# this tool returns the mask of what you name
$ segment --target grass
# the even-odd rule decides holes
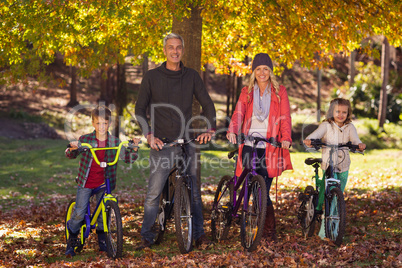
[[[78,159],[74,160],[68,159],[64,156],[64,151],[68,142],[64,140],[50,140],[46,139],[26,140],[11,140],[0,137],[0,161],[2,165],[0,172],[0,209],[7,210],[29,203],[40,203],[47,200],[56,200],[67,201],[75,194],[76,188],[75,180],[78,169]],[[348,188],[369,189],[375,189],[379,190],[402,185],[400,163],[402,151],[394,149],[387,150],[368,150],[365,156],[359,155],[351,155],[352,164],[349,177]],[[140,150],[140,158],[133,164],[129,165],[122,162],[119,165],[117,189],[123,196],[133,192],[137,194],[139,200],[144,196],[149,174],[149,150],[143,146]],[[215,187],[223,175],[233,175],[234,160],[227,160],[227,147],[220,150],[203,150],[201,160],[202,171],[202,182],[205,187]],[[289,190],[304,188],[309,182],[313,172],[311,168],[304,164],[304,159],[308,157],[321,157],[320,153],[290,152],[294,170],[285,172],[279,179],[279,187]],[[375,185],[372,180],[376,180]]]

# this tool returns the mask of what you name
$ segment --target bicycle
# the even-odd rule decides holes
[[[314,167],[315,173],[311,180],[315,180],[316,188],[310,185],[306,187],[304,193],[299,194],[299,199],[301,202],[297,216],[302,228],[303,235],[307,238],[314,235],[317,223],[321,224],[321,216],[324,212],[325,236],[334,242],[338,247],[342,244],[346,226],[346,207],[343,194],[340,187],[340,181],[336,176],[333,155],[338,148],[347,148],[352,152],[356,153],[359,148],[359,145],[354,145],[349,142],[345,144],[341,144],[333,145],[321,142],[321,139],[312,139],[311,144],[314,149],[318,150],[323,147],[327,147],[330,148],[329,156],[329,165],[325,172],[323,172],[324,188],[324,201],[319,201],[319,183],[320,179],[318,170],[321,164],[322,160],[321,158],[309,158],[305,159],[305,163]],[[325,208],[323,213],[322,207],[323,203]]]
[[[91,197],[92,198],[100,192],[103,192],[101,197],[91,214],[90,201],[88,204],[86,213],[84,217],[84,222],[80,229],[78,236],[78,245],[76,245],[74,251],[79,252],[83,249],[86,239],[88,238],[91,231],[96,228],[98,216],[102,214],[104,233],[105,231],[107,237],[106,241],[108,258],[109,257],[114,259],[122,257],[123,245],[123,231],[121,215],[118,205],[118,200],[111,195],[110,182],[109,178],[105,178],[105,183],[92,190]],[[133,145],[133,140],[121,142],[118,147],[94,148],[89,143],[80,143],[78,150],[81,152],[90,151],[94,159],[99,166],[103,168],[114,165],[117,163],[122,146],[126,145],[131,148],[138,147]],[[97,157],[95,151],[99,150],[117,150],[115,159],[111,162],[100,162]],[[69,202],[67,209],[65,220],[65,229],[66,241],[68,240],[69,236],[67,225],[75,209],[76,199],[74,199]]]
[[[169,173],[169,176],[165,184],[160,198],[159,209],[156,220],[153,227],[153,230],[156,235],[154,240],[154,244],[161,244],[166,229],[167,221],[173,217],[174,219],[176,233],[176,238],[180,252],[183,254],[190,252],[192,249],[193,240],[192,217],[192,181],[191,176],[187,174],[185,163],[188,156],[185,146],[190,143],[195,141],[195,138],[189,140],[179,139],[174,142],[168,142],[164,144],[163,148],[178,146],[181,148],[182,156]]]
[[[232,177],[228,175],[223,176],[219,183],[215,195],[211,215],[211,224],[212,236],[215,241],[226,240],[232,223],[234,221],[240,222],[241,239],[241,243],[244,248],[250,252],[255,250],[262,239],[265,220],[267,201],[267,193],[266,184],[264,178],[256,173],[256,168],[257,152],[256,147],[259,142],[265,142],[277,147],[281,147],[281,143],[274,140],[274,138],[267,139],[259,137],[247,136],[241,135],[240,140],[243,144],[246,139],[252,142],[252,155],[250,164],[245,167],[239,177],[235,175]],[[238,151],[238,149],[228,154],[229,159],[233,158]],[[239,215],[240,204],[243,201],[242,213]]]

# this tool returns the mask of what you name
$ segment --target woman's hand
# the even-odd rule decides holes
[[[236,138],[236,134],[232,133],[230,133],[228,132],[226,136],[230,143],[231,142],[232,144],[236,144],[237,142]]]
[[[281,145],[282,143],[281,148],[286,149],[288,150],[290,147],[291,143],[288,141],[283,141],[282,140]]]

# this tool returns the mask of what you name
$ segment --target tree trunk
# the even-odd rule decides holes
[[[350,65],[349,72],[349,87],[353,87],[354,83],[355,73],[355,66],[356,50],[355,50],[351,52],[349,59],[349,67]]]
[[[195,69],[201,76],[201,49],[202,27],[201,9],[199,7],[189,4],[188,8],[192,9],[190,18],[184,18],[180,21],[174,17],[173,19],[172,32],[173,32],[182,36],[184,40],[184,47],[183,62],[185,66]],[[197,179],[198,187],[202,186],[201,185],[201,172],[200,155],[200,151],[198,148],[196,152],[197,158]],[[200,115],[200,104],[194,98],[192,108],[192,112],[193,116]],[[198,122],[194,122],[193,127],[198,129],[197,123]]]
[[[321,120],[321,86],[322,74],[320,69],[317,69],[317,122],[320,122]]]
[[[379,107],[378,119],[379,121],[379,127],[382,128],[385,122],[386,117],[387,97],[387,87],[389,79],[390,54],[389,43],[386,37],[384,37],[382,46],[381,65],[381,72],[382,86],[380,94]]]
[[[125,65],[124,63],[122,64],[117,64],[116,77],[117,75],[116,87],[114,99],[115,99],[116,115],[114,129],[114,135],[119,138],[120,130],[120,118],[123,114],[124,109],[127,105],[127,88],[125,72]]]
[[[149,67],[148,60],[148,54],[147,52],[143,54],[142,72],[142,76],[144,76],[144,74],[148,71]]]
[[[68,104],[66,105],[69,107],[73,107],[78,104],[77,97],[77,81],[76,67],[70,65],[71,84],[70,85],[70,100]]]
[[[231,116],[230,106],[231,100],[231,75],[229,74],[230,75],[226,75],[226,98],[227,96],[226,105],[226,114],[227,118],[230,118]],[[229,126],[229,122],[227,120],[225,121],[226,127],[227,128]]]

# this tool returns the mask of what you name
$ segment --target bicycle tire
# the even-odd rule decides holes
[[[107,225],[108,229],[106,242],[107,246],[107,253],[108,257],[115,259],[122,257],[123,245],[123,231],[121,215],[117,202],[113,201],[108,201],[106,204],[106,213]]]
[[[69,236],[67,225],[67,222],[70,220],[73,213],[75,209],[76,200],[74,199],[72,199],[69,203],[67,209],[65,219],[65,233],[66,243],[67,243]],[[79,232],[77,241],[80,243],[75,247],[74,248],[74,252],[78,253],[81,252],[84,246],[85,242],[85,236],[82,240],[81,238],[82,234],[83,233]]]
[[[313,186],[307,186],[304,192],[304,199],[301,204],[299,208],[299,215],[298,213],[300,223],[302,228],[302,232],[305,238],[311,237],[314,235],[316,228],[317,219],[317,215],[315,215],[315,209],[317,205],[318,199],[318,197],[315,190]]]
[[[211,216],[211,226],[212,240],[217,241],[226,240],[230,229],[232,219],[233,199],[233,183],[229,183],[233,177],[226,175],[221,178],[221,179],[216,190],[212,209]]]
[[[328,209],[325,211],[329,211],[329,215],[325,215],[325,231],[326,237],[333,241],[338,247],[342,244],[345,233],[346,225],[346,207],[343,194],[341,190],[337,187],[335,187],[330,190],[330,195],[327,200],[326,205],[328,205]]]
[[[262,176],[256,175],[251,179],[247,194],[248,200],[246,208],[243,207],[242,217],[241,224],[241,244],[247,251],[251,252],[256,250],[262,238],[263,234],[266,214],[267,198],[267,191],[265,181]]]
[[[192,235],[193,229],[192,221],[191,200],[190,195],[191,193],[186,184],[183,177],[179,177],[176,181],[175,190],[174,213],[174,217],[176,233],[176,237],[178,244],[179,249],[182,254],[189,253],[192,249]]]

